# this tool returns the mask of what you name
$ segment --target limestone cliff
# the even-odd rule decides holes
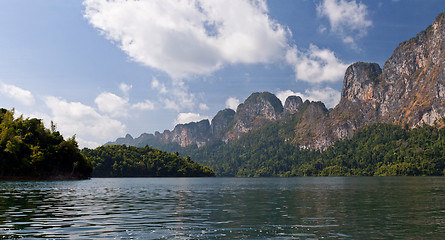
[[[356,130],[370,123],[381,122],[400,124],[406,124],[411,127],[425,123],[433,125],[436,120],[445,116],[445,14],[438,15],[433,24],[413,38],[400,44],[395,50],[393,54],[385,63],[382,71],[377,63],[355,63],[348,67],[345,74],[340,102],[325,119],[313,123],[319,130],[315,132],[316,138],[299,143],[306,147],[324,149],[337,140],[351,137]]]
[[[221,138],[223,135],[233,123],[234,118],[235,114],[235,111],[231,109],[226,109],[219,111],[212,120],[211,125],[214,138]]]
[[[212,140],[235,141],[248,132],[262,128],[265,124],[274,123],[280,124],[285,122],[286,128],[279,131],[291,131],[292,134],[285,134],[285,141],[291,141],[302,148],[325,149],[337,140],[351,137],[355,131],[370,123],[381,122],[401,124],[413,127],[425,123],[432,125],[436,120],[445,117],[445,13],[438,15],[433,24],[413,38],[400,44],[385,63],[382,70],[378,64],[358,62],[348,67],[345,73],[340,102],[333,110],[328,111],[322,102],[316,102],[302,101],[301,97],[291,96],[285,101],[284,107],[276,96],[267,92],[253,94],[237,107],[236,112],[229,109],[221,111],[213,118],[211,126],[208,120],[176,126],[174,130],[152,135],[147,134],[135,139],[130,136],[118,139],[116,143],[125,143],[136,142],[140,145],[146,140],[168,143],[177,143],[181,146],[186,146],[194,144],[201,146]]]
[[[254,93],[245,100],[245,102],[239,105],[234,116],[234,123],[232,128],[223,136],[223,140],[226,142],[237,139],[245,133],[250,131],[254,129],[258,129],[262,127],[266,122],[270,121],[274,121],[279,119],[283,111],[283,107],[281,101],[274,95],[268,92],[264,92],[260,93]]]
[[[161,137],[165,141],[163,142],[178,143],[182,147],[189,146],[187,145],[195,144],[199,147],[204,145],[212,139],[212,133],[210,125],[209,120],[206,119],[199,122],[193,122],[186,124],[180,124],[176,125],[173,131],[165,130]]]
[[[289,96],[286,100],[284,106],[284,113],[283,111],[284,117],[285,117],[295,113],[298,112],[298,106],[303,103],[301,97],[297,96]]]

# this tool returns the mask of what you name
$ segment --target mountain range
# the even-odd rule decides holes
[[[301,149],[310,149],[325,150],[338,140],[351,138],[353,134],[367,125],[375,123],[387,123],[400,125],[404,127],[413,128],[424,124],[439,125],[444,124],[438,120],[445,117],[445,14],[441,13],[436,18],[432,25],[412,38],[399,44],[391,56],[384,64],[382,69],[377,63],[358,62],[349,66],[345,73],[340,102],[335,108],[328,110],[322,102],[303,101],[300,96],[289,96],[284,104],[273,94],[268,92],[254,93],[238,106],[236,110],[226,109],[219,111],[211,121],[207,120],[185,124],[176,125],[174,129],[152,134],[145,133],[136,138],[128,135],[113,142],[106,143],[106,145],[123,144],[142,147],[148,145],[166,150],[172,145],[182,147],[195,146],[199,148],[215,141],[229,144],[237,141],[248,132],[254,132],[272,124],[277,125],[278,136],[284,141],[291,143]]]

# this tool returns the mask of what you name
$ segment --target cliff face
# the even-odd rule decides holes
[[[173,131],[166,130],[161,136],[164,142],[178,143],[182,147],[189,146],[187,145],[195,144],[199,147],[204,145],[211,140],[212,136],[212,131],[210,125],[209,120],[206,119],[199,122],[193,122],[186,124],[180,124],[176,125]]]
[[[380,107],[379,112],[380,120],[399,123],[406,122],[411,126],[415,126],[424,123],[433,124],[437,118],[444,115],[445,111],[444,105],[445,95],[444,89],[445,83],[445,14],[438,15],[433,24],[413,38],[400,44],[384,65],[383,72],[380,78],[382,82],[377,90],[381,94],[378,100]]]
[[[290,96],[283,105],[275,95],[267,92],[253,94],[243,103],[239,105],[236,111],[228,109],[220,111],[214,118],[211,125],[208,120],[176,126],[173,131],[166,131],[162,134],[146,135],[133,140],[131,136],[118,139],[117,143],[143,142],[142,137],[146,139],[162,139],[163,143],[175,142],[183,146],[194,144],[201,146],[212,140],[235,141],[247,132],[259,129],[268,123],[278,123],[292,120],[294,139],[285,138],[289,140],[303,148],[324,149],[331,145],[337,140],[351,137],[356,130],[370,123],[381,122],[403,124],[413,127],[426,123],[432,125],[436,120],[445,117],[445,13],[438,15],[433,24],[413,38],[400,44],[381,69],[378,64],[358,62],[353,64],[346,70],[339,104],[333,110],[328,111],[322,102],[303,102],[301,98],[296,96]],[[298,119],[293,118],[298,115]]]
[[[211,124],[213,136],[216,138],[221,138],[222,136],[228,129],[233,122],[235,114],[235,111],[231,109],[225,109],[220,111],[219,111],[212,120]]]
[[[298,110],[299,105],[303,103],[301,97],[297,96],[289,96],[286,100],[284,106],[284,113],[283,111],[284,117],[285,117],[295,113],[299,111]]]
[[[267,92],[261,93],[254,93],[246,99],[244,103],[239,105],[236,112],[234,116],[234,120],[233,127],[222,137],[225,142],[238,139],[241,135],[254,129],[258,129],[263,126],[266,122],[270,121],[274,121],[279,119],[283,111],[283,107],[280,100],[276,96],[272,94]]]
[[[393,54],[385,63],[382,71],[377,63],[356,63],[348,67],[345,74],[340,102],[325,120],[324,128],[320,126],[319,137],[310,142],[304,142],[308,146],[316,146],[323,149],[330,145],[336,140],[351,137],[358,128],[371,123],[380,122],[403,124],[413,127],[424,123],[433,125],[436,120],[445,116],[445,14],[438,15],[433,24],[413,38],[400,44],[395,50]]]

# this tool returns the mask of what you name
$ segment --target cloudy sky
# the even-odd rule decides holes
[[[94,147],[129,133],[135,137],[145,132],[150,133],[173,128],[175,124],[211,118],[221,109],[234,108],[253,92],[264,91],[274,92],[283,102],[288,95],[296,94],[306,99],[323,101],[329,109],[338,104],[344,72],[348,65],[356,61],[384,63],[399,43],[412,37],[432,23],[438,13],[445,11],[444,0],[182,0],[0,0],[0,107],[10,109],[15,108],[16,114],[44,119],[47,125],[52,119],[65,138],[74,135],[82,147]]]

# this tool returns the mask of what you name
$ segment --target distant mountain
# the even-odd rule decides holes
[[[201,147],[212,142],[219,141],[229,143],[237,141],[247,133],[257,131],[271,124],[276,124],[279,137],[302,149],[325,149],[338,140],[352,137],[355,132],[367,125],[374,123],[393,123],[412,128],[426,123],[432,125],[439,119],[445,116],[445,13],[440,13],[433,24],[413,38],[400,44],[381,69],[378,64],[358,62],[348,67],[345,74],[340,102],[335,108],[329,111],[322,102],[303,102],[299,96],[289,96],[283,105],[276,96],[268,92],[254,93],[242,103],[238,107],[236,111],[228,109],[219,111],[211,121],[205,120],[195,123],[179,124],[171,131],[166,130],[162,133],[148,134],[144,133],[136,139],[129,135],[106,144],[122,144],[140,146],[150,145],[167,151],[171,148],[194,146]]]

